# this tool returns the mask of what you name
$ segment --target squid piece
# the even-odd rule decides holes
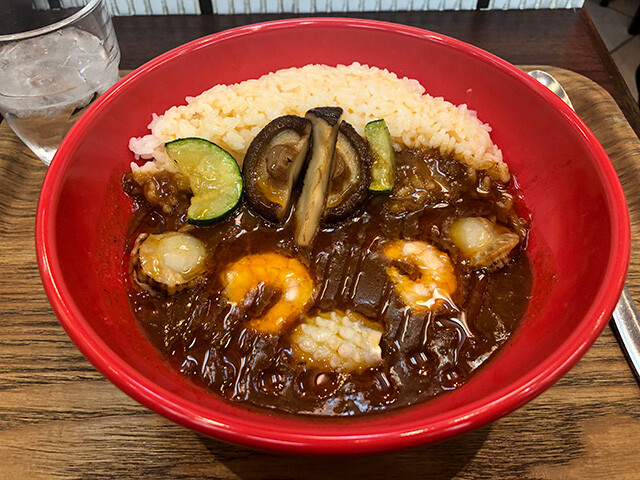
[[[249,327],[260,333],[275,334],[282,332],[292,322],[298,319],[312,299],[314,291],[314,283],[305,266],[298,260],[275,253],[264,253],[251,255],[244,257],[227,267],[222,274],[223,294],[232,305],[251,303],[267,286],[271,293],[267,308],[250,321]]]
[[[454,244],[459,250],[464,258],[468,261],[470,266],[476,268],[486,268],[492,271],[502,268],[510,260],[510,252],[520,243],[520,237],[506,228],[482,217],[464,217],[456,220],[452,225],[450,231],[450,237]]]
[[[386,244],[383,249],[384,256],[391,261],[386,271],[403,303],[416,313],[421,313],[433,309],[444,302],[454,305],[451,296],[458,287],[453,265],[447,254],[442,252],[427,242],[398,240]]]
[[[315,316],[305,317],[300,325],[292,332],[291,341],[295,357],[302,363],[313,367],[347,373],[359,371],[379,365],[382,361],[380,342],[382,334],[381,326],[352,311],[338,311],[322,312]]]
[[[205,271],[206,248],[203,242],[189,234],[177,232],[167,232],[160,234],[141,234],[136,241],[131,257],[133,268],[138,285],[151,293],[158,290],[166,291],[170,295],[182,289],[193,285]]]

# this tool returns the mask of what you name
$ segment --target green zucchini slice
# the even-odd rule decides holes
[[[388,192],[392,190],[395,184],[396,167],[395,154],[387,125],[383,119],[379,119],[368,123],[365,127],[365,135],[371,147],[373,153],[374,159],[371,171],[371,181],[369,189],[375,192]]]
[[[179,170],[188,177],[193,195],[188,212],[188,222],[197,225],[205,225],[216,221],[235,208],[242,196],[243,184],[241,172],[233,156],[217,145],[207,140],[199,138],[185,138],[172,141],[165,144],[166,151],[169,156],[177,165]]]

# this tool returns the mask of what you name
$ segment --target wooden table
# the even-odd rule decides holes
[[[0,480],[31,478],[187,478],[244,479],[343,478],[640,478],[640,390],[609,327],[585,356],[560,382],[524,407],[490,425],[439,444],[376,457],[325,459],[288,457],[257,452],[202,437],[147,410],[116,389],[85,360],[59,326],[42,289],[36,265],[33,234],[37,196],[46,169],[4,125],[0,125]],[[640,144],[627,121],[640,133],[640,115],[585,11],[551,11],[383,13],[357,16],[383,19],[427,28],[473,43],[514,63],[552,65],[563,69],[549,69],[565,84],[577,110],[600,139],[613,161],[625,187],[630,208],[634,247],[640,246]],[[159,17],[115,18],[115,24],[123,52],[122,68],[133,68],[163,51],[195,38],[239,24],[275,18],[264,15],[219,17]],[[637,304],[640,300],[640,258],[633,252],[628,283]]]

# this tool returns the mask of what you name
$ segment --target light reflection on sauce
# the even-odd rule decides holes
[[[279,226],[264,221],[243,205],[228,218],[210,227],[193,227],[190,232],[205,242],[208,250],[208,275],[197,287],[169,296],[153,296],[131,289],[129,295],[134,314],[155,346],[180,370],[194,381],[229,400],[241,402],[250,407],[275,409],[284,412],[324,415],[352,415],[411,405],[458,387],[507,339],[525,310],[531,287],[531,272],[526,255],[520,255],[500,271],[491,274],[455,267],[459,285],[450,302],[444,295],[436,309],[417,314],[401,303],[384,271],[388,264],[381,254],[381,245],[390,240],[426,240],[444,252],[453,249],[444,232],[454,219],[463,216],[483,216],[507,225],[515,212],[503,206],[510,197],[504,188],[482,178],[469,177],[468,171],[457,163],[429,152],[415,153],[398,156],[399,168],[407,179],[412,169],[424,176],[427,168],[436,173],[430,205],[415,212],[401,210],[424,200],[426,191],[431,188],[427,182],[404,202],[373,195],[349,221],[323,227],[309,250],[300,250],[294,243],[291,221]],[[245,328],[247,321],[242,308],[229,306],[222,297],[219,274],[227,265],[247,255],[273,251],[298,258],[307,265],[315,281],[317,296],[310,310],[351,309],[385,326],[382,339],[383,365],[350,375],[304,368],[294,363],[287,335],[263,337]],[[184,223],[184,211],[188,205],[184,202],[169,216],[141,207],[131,234],[174,230]]]

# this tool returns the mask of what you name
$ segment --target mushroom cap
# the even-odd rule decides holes
[[[305,175],[302,190],[295,209],[295,218],[296,224],[295,239],[297,244],[302,247],[309,246],[316,234],[324,215],[327,195],[331,177],[335,146],[339,127],[339,120],[343,110],[338,107],[319,107],[307,111],[306,116],[312,123],[312,145],[309,163]]]
[[[371,167],[373,160],[373,155],[367,141],[361,137],[349,123],[342,121],[340,125],[334,154],[332,172],[325,210],[325,220],[329,222],[339,221],[351,215],[367,198],[371,179]]]
[[[311,133],[311,123],[308,119],[292,115],[286,115],[277,118],[272,121],[260,131],[249,146],[243,164],[243,173],[247,198],[252,207],[265,219],[276,222],[282,222],[287,216],[291,206],[292,192],[299,176],[305,164],[309,148]]]

